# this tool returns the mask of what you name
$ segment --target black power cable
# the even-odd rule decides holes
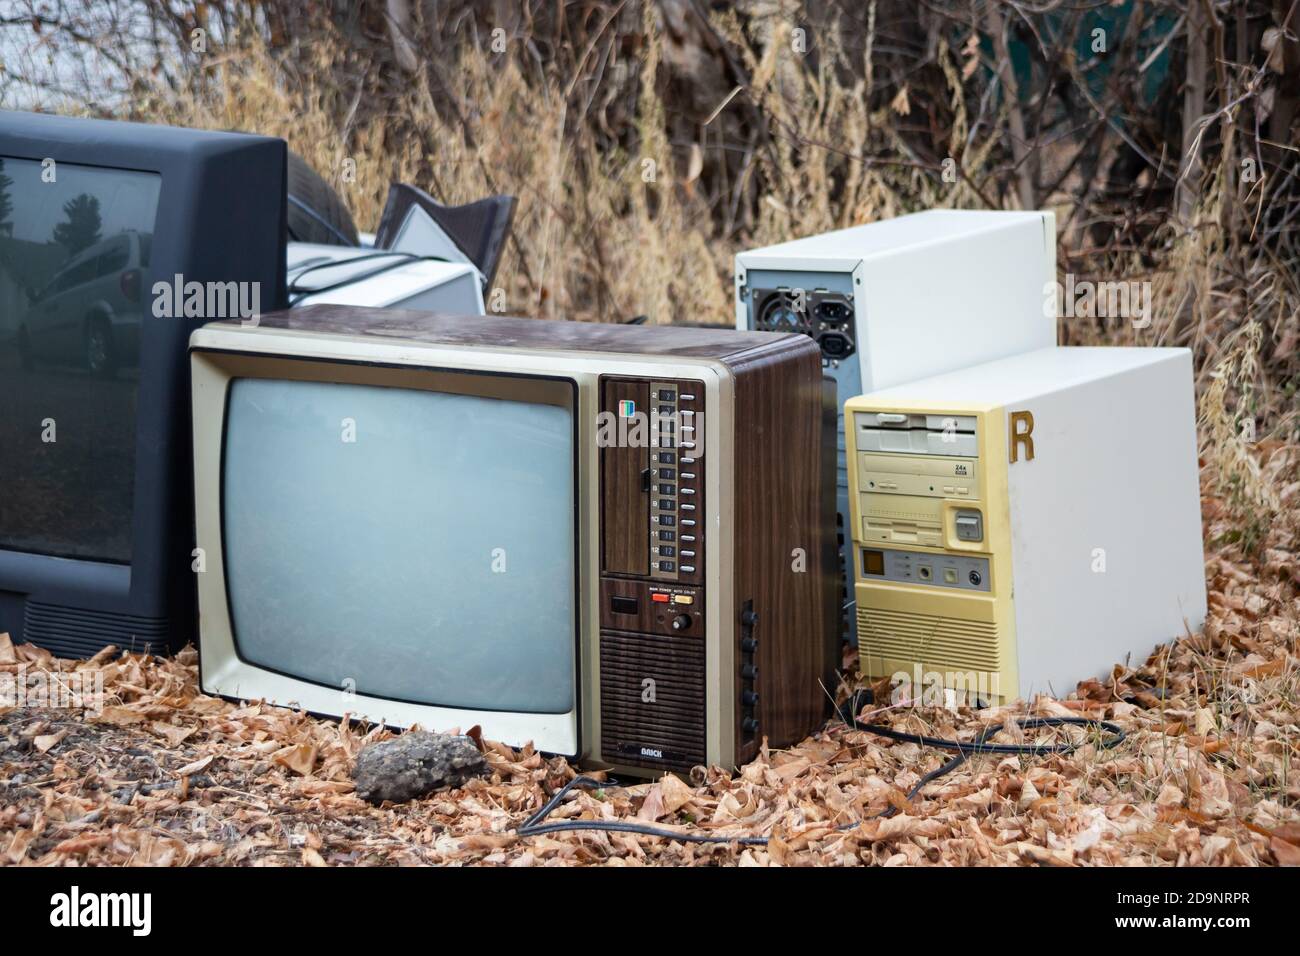
[[[583,830],[630,833],[690,843],[733,844],[749,846],[768,845],[768,837],[726,836],[678,831],[626,821],[575,820],[546,823],[546,819],[575,787],[603,788],[611,784],[580,775],[567,783],[541,808],[516,829],[516,833],[523,837],[559,832]],[[1071,753],[1084,743],[1026,744],[995,744],[988,741],[1005,727],[1001,723],[985,728],[970,743],[909,733],[874,724],[858,725],[853,721],[853,727],[882,737],[956,752],[956,756],[935,770],[928,773],[907,793],[906,800],[912,801],[926,785],[950,772],[973,756],[987,754],[1007,754],[1027,756],[1042,756]],[[1112,749],[1124,741],[1126,732],[1113,723],[1087,717],[1025,717],[1016,723],[1022,731],[1048,727],[1077,726],[1090,728],[1108,736],[1099,736],[1096,742],[1099,749]],[[849,831],[872,819],[892,817],[898,806],[891,806],[872,816],[836,827],[837,832]]]

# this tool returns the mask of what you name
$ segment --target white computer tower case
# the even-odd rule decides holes
[[[735,300],[737,329],[805,332],[821,344],[824,371],[836,381],[839,405],[860,393],[1056,344],[1056,274],[1055,215],[1051,212],[931,210],[741,252],[735,259]],[[839,425],[838,520],[844,526],[848,512],[843,420]],[[847,604],[851,604],[851,574],[845,562],[843,579]],[[849,605],[845,618],[846,633],[852,635],[854,618]]]

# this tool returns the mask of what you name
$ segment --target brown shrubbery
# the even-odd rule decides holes
[[[373,229],[391,181],[415,182],[449,204],[503,191],[520,196],[514,236],[499,275],[494,307],[532,315],[593,321],[730,322],[733,310],[730,269],[736,250],[930,207],[1051,207],[1058,213],[1060,277],[1098,284],[1136,283],[1144,307],[1120,316],[1071,309],[1060,322],[1064,343],[1183,344],[1197,357],[1205,456],[1221,475],[1217,487],[1259,527],[1276,520],[1277,489],[1258,488],[1261,470],[1244,465],[1258,439],[1294,440],[1300,364],[1300,179],[1295,123],[1300,109],[1300,28],[1267,2],[1239,0],[1235,18],[1207,21],[1201,5],[1176,2],[1112,5],[1032,14],[996,3],[918,5],[885,0],[861,6],[757,0],[710,12],[685,0],[649,4],[592,3],[560,12],[551,4],[439,5],[439,20],[426,20],[415,4],[400,25],[383,12],[403,7],[364,2],[331,21],[291,3],[206,5],[205,19],[156,15],[147,42],[100,37],[91,47],[113,52],[99,90],[83,90],[84,108],[153,121],[280,134],[343,194],[362,230]],[[37,32],[63,58],[86,54],[88,23],[47,22]]]

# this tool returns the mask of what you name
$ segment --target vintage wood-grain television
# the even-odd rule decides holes
[[[191,338],[202,687],[210,693],[435,730],[478,725],[489,738],[643,775],[712,763],[730,768],[752,758],[763,740],[784,747],[816,728],[828,710],[836,635],[828,537],[833,504],[824,479],[822,378],[818,348],[805,335],[488,318],[322,306],[200,328]]]

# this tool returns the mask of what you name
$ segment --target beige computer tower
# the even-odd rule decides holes
[[[1191,355],[1186,349],[1053,347],[854,398],[846,404],[856,600],[862,673],[872,677],[896,677],[899,686],[939,686],[983,703],[999,703],[1040,693],[1066,697],[1082,679],[1104,676],[1115,663],[1141,664],[1156,645],[1201,628],[1206,613]]]

